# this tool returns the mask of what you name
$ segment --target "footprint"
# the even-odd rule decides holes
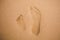
[[[33,34],[38,35],[40,32],[40,25],[41,17],[40,10],[35,7],[30,7],[31,12],[33,19],[32,31]]]
[[[23,31],[25,30],[25,26],[24,17],[25,16],[21,15],[17,18],[16,22],[17,20],[17,23],[19,26],[22,32]]]

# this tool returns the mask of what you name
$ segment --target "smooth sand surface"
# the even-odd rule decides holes
[[[1,26],[0,24],[1,30],[1,40],[60,40],[60,0],[0,0],[0,22]],[[40,30],[40,34],[38,36],[31,33],[31,28],[32,28],[29,24],[31,21],[30,9],[28,9],[32,6],[35,6],[40,10],[41,14],[41,21]],[[23,14],[24,16],[27,20],[25,20],[25,21],[27,25],[26,30],[25,31],[21,31],[20,25],[19,27],[16,21],[16,20],[20,14]],[[30,21],[30,22],[29,23],[29,21]]]

